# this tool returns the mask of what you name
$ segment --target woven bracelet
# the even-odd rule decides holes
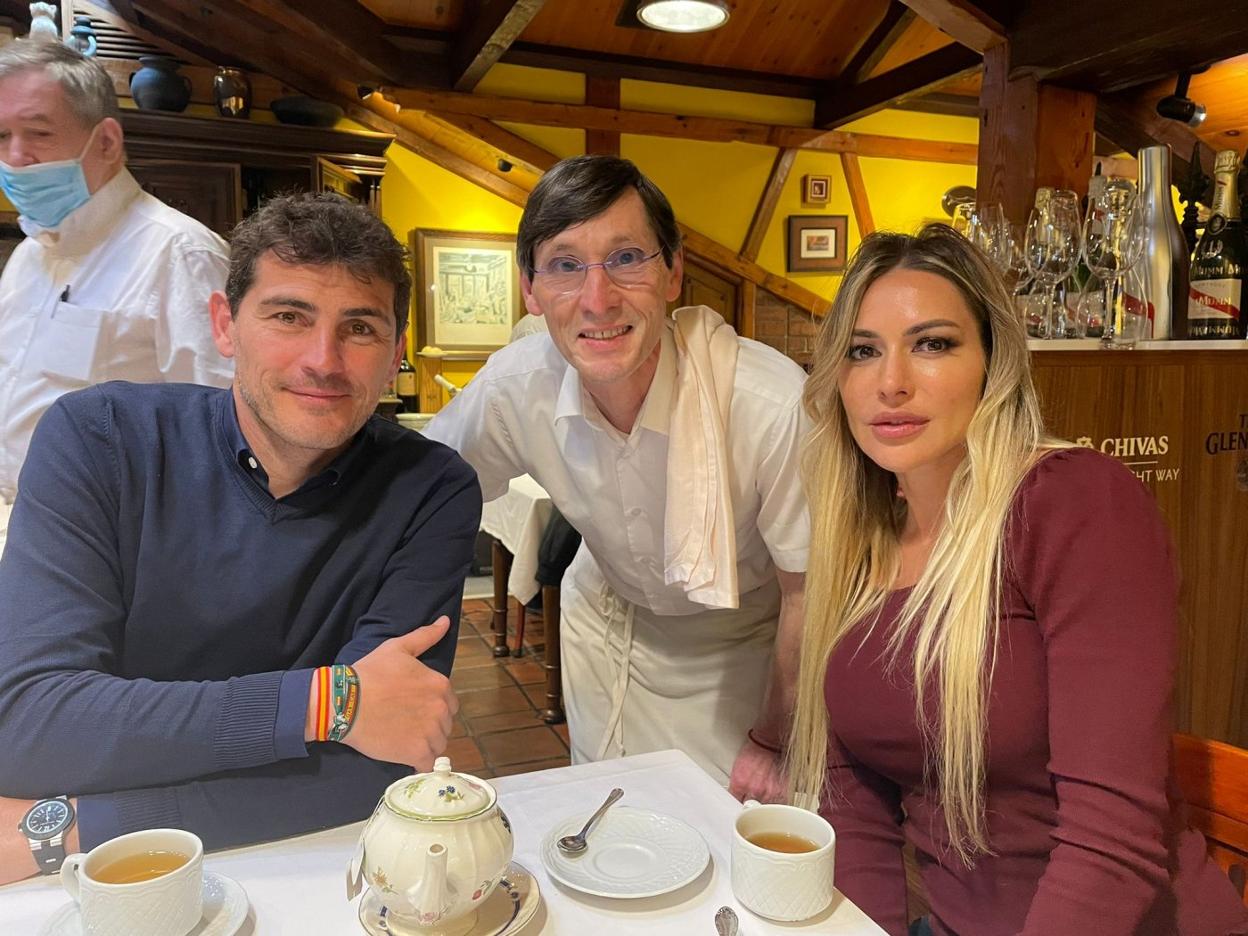
[[[344,664],[335,664],[332,668],[332,713],[326,740],[340,742],[348,735],[353,725],[358,709],[360,694],[359,680],[353,668]]]

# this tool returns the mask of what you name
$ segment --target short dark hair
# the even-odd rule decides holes
[[[562,160],[544,174],[529,196],[518,230],[517,241],[517,259],[522,271],[531,278],[535,271],[535,252],[541,244],[568,228],[589,220],[606,210],[629,189],[636,190],[642,201],[650,225],[658,240],[664,261],[670,269],[681,244],[681,235],[671,206],[663,192],[628,159],[603,155],[583,155]]]
[[[388,226],[367,208],[336,193],[301,193],[274,197],[235,227],[230,237],[231,257],[225,291],[233,316],[237,315],[242,299],[253,284],[257,259],[270,250],[284,263],[319,266],[342,265],[361,282],[376,279],[393,284],[396,340],[403,335],[408,319],[411,286],[407,250],[395,237]]]

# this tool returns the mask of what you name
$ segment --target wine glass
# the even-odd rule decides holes
[[[1056,295],[1058,284],[1072,273],[1078,263],[1081,247],[1081,229],[1077,197],[1073,192],[1061,190],[1054,192],[1031,212],[1024,241],[1024,250],[1027,267],[1038,283],[1044,296],[1043,315],[1037,329],[1037,337],[1046,338],[1065,337],[1075,331],[1064,306],[1058,307]]]
[[[1101,336],[1104,344],[1119,344],[1124,341],[1134,344],[1139,326],[1137,321],[1129,321],[1124,317],[1138,315],[1139,303],[1129,307],[1123,292],[1123,279],[1137,264],[1143,254],[1144,236],[1142,217],[1134,187],[1128,180],[1113,180],[1089,205],[1084,227],[1084,254],[1088,267],[1104,283],[1100,303],[1105,327]],[[1095,303],[1089,298],[1081,307],[1090,314],[1095,310]]]

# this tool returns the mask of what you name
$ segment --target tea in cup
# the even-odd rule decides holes
[[[816,813],[793,806],[772,804],[764,805],[749,799],[736,821],[733,835],[731,876],[733,892],[742,905],[758,915],[777,921],[801,921],[816,916],[830,905],[834,892],[835,833],[831,825]]]
[[[203,846],[197,835],[177,829],[153,829],[127,834],[104,842],[86,854],[69,855],[61,867],[62,885],[79,906],[84,936],[184,936],[200,922],[203,912]]]

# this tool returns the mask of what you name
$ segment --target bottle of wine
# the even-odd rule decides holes
[[[1245,337],[1245,318],[1242,313],[1242,281],[1248,261],[1248,253],[1237,194],[1238,156],[1232,149],[1218,152],[1215,163],[1215,186],[1211,215],[1194,253],[1191,270],[1188,310],[1188,337],[1195,339],[1236,339]]]
[[[1143,256],[1141,260],[1145,294],[1137,299],[1145,303],[1152,324],[1151,339],[1179,337],[1175,332],[1184,325],[1188,294],[1189,260],[1188,247],[1175,212],[1171,191],[1171,150],[1167,144],[1140,148],[1138,156],[1139,174],[1139,201],[1145,240]]]
[[[419,396],[417,382],[417,372],[405,356],[401,359],[396,378],[396,391],[402,405],[402,411],[408,413],[415,413],[419,411]]]

